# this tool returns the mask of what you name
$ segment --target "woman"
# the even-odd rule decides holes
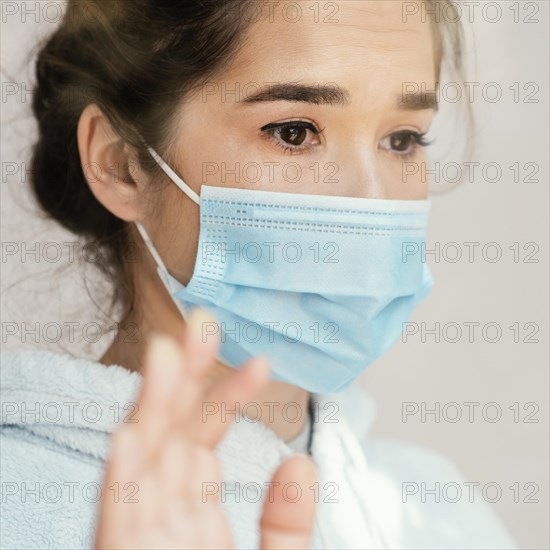
[[[477,503],[407,499],[412,490],[462,480],[447,460],[421,447],[364,439],[372,417],[371,404],[354,381],[361,371],[391,346],[416,303],[427,295],[433,281],[418,252],[424,240],[429,205],[427,185],[419,172],[404,178],[403,163],[420,163],[437,106],[432,95],[402,90],[436,89],[446,43],[459,53],[459,28],[425,12],[453,5],[442,1],[259,2],[255,0],[129,0],[125,2],[70,2],[63,23],[39,53],[36,67],[37,89],[33,105],[41,134],[33,152],[34,190],[43,209],[66,227],[102,248],[103,270],[111,278],[120,315],[120,333],[97,363],[50,353],[12,352],[3,356],[3,541],[10,548],[510,548],[516,547],[490,510]]]

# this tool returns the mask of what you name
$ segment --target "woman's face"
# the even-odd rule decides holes
[[[421,135],[429,131],[435,111],[432,95],[404,96],[405,83],[413,83],[417,89],[434,90],[436,77],[433,32],[428,18],[424,23],[419,16],[404,21],[402,2],[392,0],[325,2],[299,1],[300,12],[284,1],[274,8],[262,2],[264,18],[249,27],[242,47],[225,69],[182,105],[174,122],[173,167],[199,195],[201,184],[291,193],[408,200],[427,198],[427,182],[418,169],[415,175],[403,176],[404,163],[421,163],[424,159]],[[186,285],[193,273],[199,229],[199,208],[173,184],[163,189],[160,204],[143,220],[171,272]],[[252,17],[254,10],[242,14]]]

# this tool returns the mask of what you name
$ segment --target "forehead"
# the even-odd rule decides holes
[[[334,82],[347,85],[350,89],[359,88],[364,92],[369,86],[379,90],[382,79],[386,87],[401,87],[403,82],[424,82],[434,85],[436,73],[433,30],[428,17],[423,23],[420,17],[403,17],[404,2],[400,0],[372,0],[316,1],[303,0],[298,2],[258,3],[262,5],[261,19],[248,26],[242,46],[225,73],[224,78],[242,82],[254,81],[259,83],[289,81]],[[244,12],[250,15],[260,13],[256,11]]]

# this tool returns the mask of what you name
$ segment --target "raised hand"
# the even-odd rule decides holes
[[[138,409],[131,422],[126,422],[113,434],[111,455],[106,467],[95,540],[95,550],[148,549],[230,549],[235,547],[228,520],[220,505],[219,492],[204,498],[203,482],[221,483],[219,465],[214,449],[229,428],[230,423],[213,415],[205,423],[202,418],[203,401],[224,403],[228,410],[241,408],[255,397],[269,380],[269,365],[264,358],[254,358],[219,381],[210,383],[207,375],[216,357],[218,342],[211,337],[204,342],[201,336],[203,323],[212,321],[204,310],[197,309],[191,314],[183,343],[167,336],[154,335],[147,348],[143,372],[144,379],[138,401]],[[308,548],[315,511],[313,496],[293,502],[284,500],[280,488],[291,480],[309,488],[316,480],[315,466],[307,457],[298,455],[290,458],[280,466],[273,476],[272,498],[266,499],[261,522],[261,546],[262,550]]]

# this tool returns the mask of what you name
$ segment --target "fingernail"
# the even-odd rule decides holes
[[[156,385],[160,388],[163,393],[168,394],[175,388],[182,374],[183,364],[183,355],[177,344],[172,338],[162,335],[153,335],[151,343],[151,352],[150,359],[155,380]]]
[[[188,318],[188,328],[194,337],[204,343],[206,342],[208,338],[219,337],[219,325],[215,318],[206,309],[199,307],[195,307],[191,312]]]

